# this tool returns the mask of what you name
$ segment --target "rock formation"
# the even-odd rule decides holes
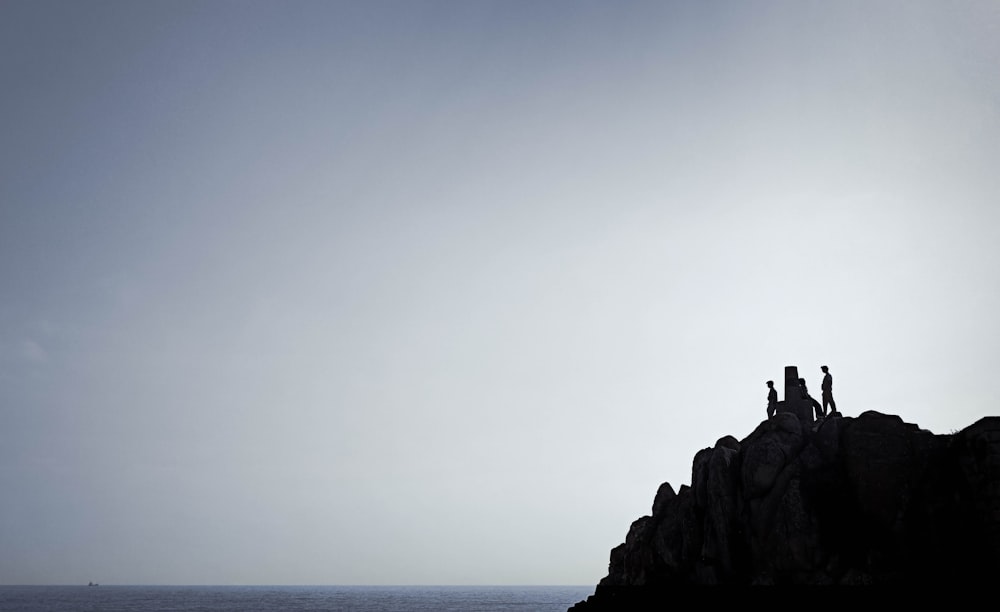
[[[588,599],[569,608],[574,612],[651,608],[650,601],[662,606],[680,587],[731,586],[877,585],[911,587],[977,588],[1000,578],[1000,417],[987,417],[954,434],[936,435],[893,415],[871,411],[847,418],[835,413],[814,422],[806,409],[791,404],[761,424],[741,442],[728,435],[694,455],[690,487],[662,484],[654,497],[651,513],[633,522],[623,543],[611,550],[609,571]]]

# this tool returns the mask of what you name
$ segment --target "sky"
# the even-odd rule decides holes
[[[951,434],[997,411],[994,381],[1000,359],[1000,4],[992,1],[426,1],[0,1],[0,584],[596,584],[607,572],[609,552],[650,508],[659,484],[689,485],[693,455],[728,434],[743,440],[766,418],[766,382],[795,364],[815,395],[828,364],[838,407],[846,417],[879,410],[937,434]]]

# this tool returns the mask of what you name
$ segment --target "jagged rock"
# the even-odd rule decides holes
[[[596,587],[594,595],[570,608],[575,611],[644,609],[639,602],[666,607],[677,588],[713,585],[731,586],[858,585],[974,587],[991,583],[1000,573],[1000,417],[986,417],[957,433],[939,436],[903,421],[899,416],[870,411],[853,418],[835,414],[814,422],[784,411],[763,422],[741,442],[727,435],[693,457],[691,486],[675,491],[668,482],[659,486],[650,515],[634,521],[623,543],[612,550],[608,574]]]
[[[654,499],[652,510],[652,517],[661,516],[672,501],[676,498],[676,494],[669,482],[664,482],[659,488]]]

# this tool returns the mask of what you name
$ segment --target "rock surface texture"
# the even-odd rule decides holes
[[[609,571],[588,599],[569,608],[574,612],[639,609],[639,602],[666,604],[679,587],[728,586],[882,585],[912,587],[981,587],[1000,579],[1000,417],[986,417],[958,432],[938,436],[891,415],[870,411],[855,417],[832,416],[810,423],[787,411],[763,422],[741,442],[729,435],[694,455],[690,488],[682,485],[676,492],[668,482],[658,487],[650,514],[633,522],[624,543],[611,550]]]

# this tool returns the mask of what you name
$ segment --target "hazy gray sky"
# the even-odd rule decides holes
[[[765,418],[766,379],[781,380],[785,365],[796,365],[818,395],[821,364],[830,366],[838,406],[851,417],[869,409],[892,413],[935,433],[949,433],[997,411],[994,384],[1000,361],[1000,3],[989,1],[485,2],[1,1],[0,18],[0,583],[594,584],[606,574],[609,551],[650,507],[659,483],[689,484],[692,456],[726,434],[742,439]]]

